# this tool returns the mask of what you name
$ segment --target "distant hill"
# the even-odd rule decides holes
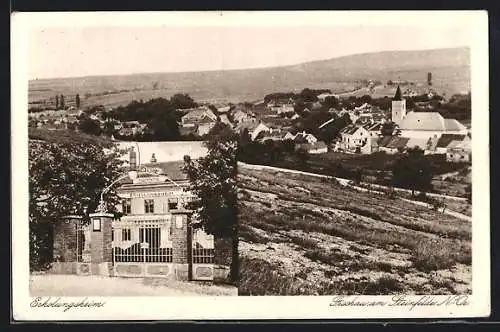
[[[466,92],[470,90],[470,54],[467,48],[408,51],[392,51],[351,55],[327,60],[309,62],[296,65],[268,68],[197,72],[141,74],[114,76],[99,76],[71,78],[33,80],[29,82],[29,102],[53,97],[57,94],[73,96],[78,92],[82,98],[82,105],[102,104],[108,106],[126,104],[134,99],[148,99],[156,97],[169,97],[176,92],[187,93],[197,100],[208,101],[247,101],[258,100],[268,93],[274,92],[299,91],[304,88],[327,88],[333,91],[341,91],[351,89],[355,80],[380,80],[384,82],[397,79],[408,80],[417,83],[426,83],[427,72],[432,72],[434,90],[448,94]]]

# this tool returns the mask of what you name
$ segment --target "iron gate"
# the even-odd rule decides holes
[[[144,276],[165,277],[173,273],[173,268],[172,264],[173,252],[172,243],[170,239],[170,218],[163,219],[152,219],[117,221],[113,221],[112,239],[113,255],[113,268],[115,276]]]

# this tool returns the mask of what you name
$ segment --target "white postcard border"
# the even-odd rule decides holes
[[[488,49],[488,23],[486,11],[354,12],[319,12],[198,12],[162,13],[158,12],[124,13],[16,13],[12,16],[11,73],[12,95],[12,219],[13,317],[17,320],[142,320],[231,319],[305,319],[351,318],[355,319],[378,318],[449,318],[487,316],[490,312],[489,154]],[[29,26],[102,26],[104,21],[109,26],[183,26],[188,25],[235,26],[302,26],[335,25],[342,26],[366,24],[372,26],[400,25],[447,24],[451,26],[469,26],[476,34],[470,45],[471,53],[472,121],[474,130],[473,149],[473,221],[472,254],[473,265],[472,292],[465,305],[417,306],[413,308],[393,306],[329,306],[334,296],[198,297],[112,297],[102,298],[88,297],[88,301],[105,301],[104,306],[99,308],[74,308],[64,311],[59,308],[31,307],[35,298],[29,295],[29,245],[28,218],[27,89],[28,85],[27,64],[27,39]],[[381,300],[391,303],[392,296],[361,296],[358,300],[366,301]],[[61,301],[81,301],[83,298],[62,298]],[[444,301],[448,296],[435,296],[436,301]]]

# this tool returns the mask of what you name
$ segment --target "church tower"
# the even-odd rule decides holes
[[[402,98],[401,90],[400,89],[399,84],[398,86],[395,95],[392,101],[392,121],[398,125],[401,125],[402,120],[405,118],[406,114],[406,100]]]

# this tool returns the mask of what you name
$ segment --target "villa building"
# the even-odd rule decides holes
[[[224,243],[194,226],[197,222],[187,203],[196,198],[189,190],[189,182],[186,175],[182,170],[184,153],[195,159],[206,153],[200,142],[120,142],[121,148],[128,148],[128,153],[125,157],[129,162],[130,173],[118,182],[116,191],[121,201],[116,207],[115,215],[100,211],[90,215],[91,221],[89,225],[81,224],[81,216],[70,216],[55,230],[54,241],[54,252],[56,262],[53,267],[54,272],[88,275],[92,274],[127,277],[154,277],[171,278],[179,280],[210,280],[227,278],[230,263],[216,258],[218,251],[220,257],[227,256],[228,246],[218,247],[216,243]],[[149,162],[141,163],[140,154],[150,157]]]

